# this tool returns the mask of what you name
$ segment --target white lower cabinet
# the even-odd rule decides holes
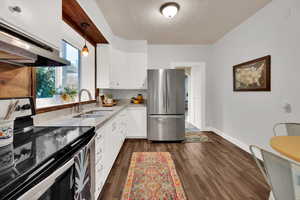
[[[126,137],[137,138],[147,138],[146,129],[146,107],[129,107],[123,110],[114,117],[109,121],[102,127],[96,131],[95,145],[94,152],[95,157],[94,162],[93,173],[95,178],[93,192],[94,190],[94,199],[96,200],[99,196],[106,180],[122,146],[126,138]]]
[[[94,199],[96,200],[100,193],[104,184],[104,156],[105,150],[104,139],[106,130],[105,127],[102,128],[96,131],[95,145],[94,152],[95,150],[94,157],[95,157],[94,162],[95,162],[94,165],[95,167],[91,169],[94,169],[94,178],[95,178],[94,182],[94,186],[93,191],[95,192],[94,195]]]
[[[95,176],[94,197],[95,200],[99,197],[104,184],[116,159],[126,137],[127,131],[128,133],[127,126],[127,110],[125,109],[118,114],[114,118],[109,121],[102,127],[96,131],[95,148],[95,165],[94,172]]]
[[[129,107],[127,108],[128,118],[128,130],[127,137],[130,138],[147,138],[147,116],[146,107],[142,107],[142,106],[140,107]]]

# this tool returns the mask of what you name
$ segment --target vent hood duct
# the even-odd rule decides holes
[[[0,22],[0,62],[8,63],[19,66],[36,66],[41,67],[62,66],[66,66],[70,65],[70,62],[60,57],[59,56],[59,52],[51,47],[39,41],[16,30]]]

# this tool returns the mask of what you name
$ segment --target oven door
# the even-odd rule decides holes
[[[74,184],[73,180],[74,160],[73,158],[70,160],[61,167],[54,172],[49,176],[43,180],[33,187],[19,198],[19,200],[54,200],[56,199],[73,200],[74,198],[73,184]]]
[[[66,163],[59,168],[55,170],[52,174],[48,176],[21,196],[18,200],[65,200],[84,199],[91,200],[91,179],[90,160],[90,156],[91,146],[94,141],[94,136],[85,147],[82,148]]]

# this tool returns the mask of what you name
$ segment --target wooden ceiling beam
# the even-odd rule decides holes
[[[93,45],[96,46],[97,43],[105,43],[107,44],[108,42],[100,31],[89,17],[81,7],[76,0],[63,0],[62,3],[62,16],[63,20],[77,32]],[[81,26],[82,23],[86,23],[90,25],[85,28]]]

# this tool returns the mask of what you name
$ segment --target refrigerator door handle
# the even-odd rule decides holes
[[[166,72],[166,80],[165,78],[166,84],[165,83],[166,89],[166,93],[165,91],[166,99],[166,107],[165,112],[168,113],[168,72]]]
[[[183,118],[186,116],[184,115],[147,115],[151,118],[157,118],[162,119],[175,118],[179,118],[177,119],[182,118]]]

